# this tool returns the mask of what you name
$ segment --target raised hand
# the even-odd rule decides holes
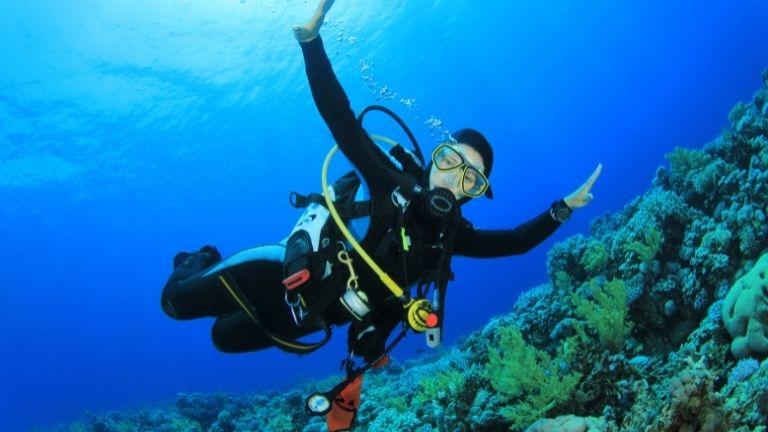
[[[574,209],[582,207],[589,203],[594,197],[590,191],[601,172],[602,164],[600,163],[585,183],[568,196],[564,198],[565,203],[572,209]]]
[[[295,37],[300,43],[308,42],[314,39],[318,36],[320,28],[324,22],[325,16],[332,6],[335,0],[321,0],[318,5],[314,13],[307,23],[303,25],[294,25],[292,28]]]

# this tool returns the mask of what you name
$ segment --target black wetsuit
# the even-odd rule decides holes
[[[322,41],[319,37],[312,41],[301,44],[310,88],[317,107],[339,147],[364,179],[372,197],[390,193],[396,187],[390,172],[398,170],[388,157],[361,130],[347,97],[333,71],[324,49]],[[190,267],[176,269],[163,291],[163,309],[171,316],[178,319],[188,319],[216,315],[212,336],[216,348],[226,352],[252,351],[272,346],[272,342],[214,281],[215,267],[198,272],[200,266],[193,263]],[[382,240],[396,223],[394,215],[372,215],[368,230],[359,244],[374,257],[378,265],[401,286],[413,283],[422,275],[434,270],[434,263],[441,253],[437,247],[438,226],[421,214],[418,204],[407,208],[404,219],[414,247],[404,255],[395,242],[389,247],[382,247]],[[295,326],[284,300],[283,276],[278,245],[253,248],[252,258],[263,254],[264,259],[253,259],[228,269],[257,311],[262,322],[275,332],[288,337],[297,337],[307,334],[309,330]],[[459,221],[453,251],[454,255],[482,258],[523,254],[539,244],[556,230],[560,223],[554,220],[548,209],[529,221],[511,230],[477,230],[463,217]],[[403,309],[401,304],[353,250],[351,254],[360,284],[369,297],[374,310],[369,317],[376,330],[363,351],[356,349],[356,354],[372,358],[383,350],[387,337],[403,318]],[[328,312],[328,320],[336,326],[350,320],[349,314],[336,301]],[[420,179],[425,189],[428,175]]]

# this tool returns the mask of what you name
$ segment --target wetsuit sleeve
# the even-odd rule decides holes
[[[471,223],[465,220],[458,232],[454,252],[457,255],[480,258],[489,258],[523,254],[529,251],[548,237],[562,224],[555,220],[548,209],[534,218],[512,229],[502,230],[479,230],[474,228]]]
[[[335,75],[324,48],[321,37],[319,36],[311,41],[300,44],[304,58],[307,77],[315,103],[320,114],[327,125],[340,149],[358,170],[372,192],[379,190],[390,190],[394,184],[389,174],[396,169],[389,159],[367,135],[359,125],[346,94]]]

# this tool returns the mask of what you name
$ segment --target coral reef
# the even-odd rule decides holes
[[[729,113],[731,127],[701,149],[676,149],[668,154],[669,166],[657,169],[651,189],[616,213],[602,216],[590,223],[589,235],[576,235],[552,246],[547,259],[549,281],[522,294],[510,313],[496,318],[453,348],[444,348],[422,358],[401,362],[368,373],[355,431],[526,431],[531,432],[614,431],[767,431],[768,417],[768,338],[768,308],[765,272],[768,262],[768,88],[761,88],[750,103],[740,103]],[[51,430],[99,432],[134,430],[223,432],[259,430],[312,432],[325,430],[324,419],[308,417],[301,408],[305,394],[328,387],[327,383],[311,383],[286,391],[264,395],[179,395],[174,406],[96,415]]]
[[[768,353],[768,296],[768,281],[766,281],[766,271],[768,271],[768,254],[762,256],[751,270],[734,284],[726,296],[723,305],[724,311],[722,315],[725,326],[729,334],[734,338],[731,347],[733,355],[740,358]]]

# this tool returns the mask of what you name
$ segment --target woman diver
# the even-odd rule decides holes
[[[292,204],[307,209],[288,238],[279,244],[259,246],[236,253],[223,261],[217,249],[207,245],[195,253],[181,252],[174,258],[174,270],[162,292],[161,305],[166,314],[177,320],[216,317],[211,336],[216,349],[229,353],[256,351],[274,346],[295,353],[309,353],[329,340],[332,327],[350,323],[348,334],[349,353],[347,379],[330,391],[307,398],[307,410],[313,414],[327,414],[329,430],[346,430],[355,418],[363,371],[386,363],[389,350],[410,330],[426,333],[429,346],[438,345],[444,316],[442,307],[447,283],[453,276],[449,266],[452,255],[484,258],[523,254],[542,242],[570,217],[573,209],[583,207],[592,200],[591,189],[601,172],[600,164],[583,185],[527,222],[508,230],[480,230],[461,215],[461,206],[477,197],[493,198],[489,180],[493,164],[493,148],[481,133],[468,127],[455,132],[433,151],[430,163],[425,166],[418,145],[414,154],[397,145],[385,152],[362,127],[362,117],[356,117],[326,55],[319,30],[334,0],[322,0],[308,23],[292,28],[302,50],[309,86],[319,112],[340,149],[356,169],[319,194],[292,194]],[[299,339],[320,330],[325,333],[319,342],[307,343]],[[363,221],[367,223],[355,236],[346,225]],[[388,337],[399,324],[403,328],[398,337],[387,346]],[[353,357],[362,357],[366,365],[354,369]],[[400,122],[415,145],[411,132]]]

